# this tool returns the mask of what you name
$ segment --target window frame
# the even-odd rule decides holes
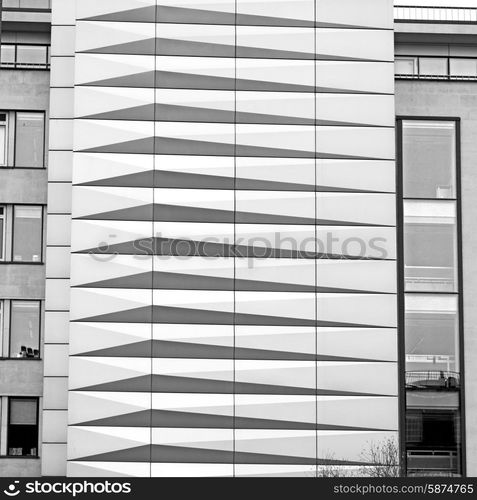
[[[5,121],[0,121],[0,125],[4,125],[5,129],[4,148],[4,162],[0,162],[0,168],[8,168],[9,158],[9,143],[10,135],[9,131],[10,113],[7,111],[0,110],[0,114],[5,114]]]
[[[397,204],[398,242],[397,268],[398,278],[398,358],[399,375],[400,439],[400,452],[403,470],[407,472],[406,416],[407,412],[406,391],[406,359],[405,326],[406,313],[405,308],[405,295],[414,293],[423,295],[423,292],[413,292],[405,291],[404,258],[404,210],[403,177],[404,170],[403,159],[403,121],[451,121],[455,123],[455,134],[456,142],[455,153],[456,157],[455,182],[456,224],[457,239],[456,274],[458,282],[455,292],[449,295],[457,296],[458,309],[457,314],[458,326],[460,389],[459,393],[460,431],[461,445],[459,451],[460,475],[466,477],[466,422],[465,399],[465,366],[464,343],[464,310],[463,277],[462,228],[461,139],[461,118],[448,116],[412,116],[398,115],[396,119],[397,159],[397,193],[396,200]],[[426,292],[430,294],[439,295],[439,292]]]
[[[38,459],[40,455],[39,454],[40,430],[39,419],[39,397],[33,396],[8,396],[7,413],[6,452],[6,457],[11,458],[34,459]],[[12,455],[9,453],[10,447],[10,436],[11,416],[12,400],[28,400],[35,401],[36,405],[36,421],[35,425],[37,430],[37,438],[36,455]]]
[[[46,157],[45,159],[46,151],[46,111],[42,110],[14,110],[14,128],[12,133],[13,137],[13,168],[40,170],[46,168]],[[43,130],[42,145],[42,157],[41,166],[18,166],[17,163],[17,133],[18,115],[22,113],[29,114],[35,114],[42,115]]]
[[[5,262],[6,260],[6,245],[7,223],[7,206],[5,205],[0,205],[0,209],[3,209],[3,213],[0,213],[0,219],[2,222],[1,234],[0,255],[0,262]]]
[[[8,343],[8,348],[7,359],[24,360],[30,361],[34,360],[37,361],[42,359],[42,301],[39,299],[10,299],[9,308],[9,320]],[[37,348],[39,353],[38,357],[24,358],[12,356],[12,337],[13,329],[12,331],[13,317],[13,302],[23,302],[38,303],[38,339]]]
[[[0,109],[0,113],[6,114],[5,129],[6,129],[5,146],[5,161],[2,165],[0,162],[0,169],[17,169],[40,170],[45,170],[47,167],[46,156],[48,151],[46,142],[47,136],[47,114],[46,110],[38,109],[26,109],[10,110]],[[42,157],[41,166],[27,166],[17,165],[16,151],[17,147],[17,128],[18,114],[22,113],[29,114],[37,114],[42,116],[43,129],[42,140]]]
[[[14,47],[14,62],[5,64],[1,61],[0,66],[2,69],[19,70],[49,71],[51,66],[50,65],[50,61],[51,45],[43,43],[6,43],[2,43],[1,47]],[[45,59],[44,63],[40,63],[37,65],[29,65],[22,62],[18,60],[18,48],[23,46],[29,46],[27,47],[35,46],[44,47],[46,50]]]
[[[11,253],[9,262],[13,264],[36,265],[40,264],[44,264],[44,242],[45,234],[44,236],[45,224],[45,205],[29,204],[12,204],[12,221],[11,228],[12,226],[11,239]],[[41,214],[40,246],[40,253],[38,261],[18,261],[14,260],[15,238],[15,209],[18,207],[39,207]]]
[[[399,77],[406,78],[415,78],[419,76],[419,67],[418,60],[419,60],[418,56],[412,56],[396,55],[395,58],[395,63],[398,61],[412,61],[413,63],[413,72],[411,73],[397,73],[396,70],[396,64],[395,67],[395,75]]]

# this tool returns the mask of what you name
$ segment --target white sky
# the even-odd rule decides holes
[[[419,6],[435,6],[458,7],[477,7],[477,0],[394,0],[394,5]]]

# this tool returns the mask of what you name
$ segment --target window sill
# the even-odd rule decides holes
[[[29,456],[11,455],[0,455],[0,459],[20,459],[35,460],[39,460],[40,458],[40,456]]]
[[[46,263],[42,262],[38,262],[18,261],[0,261],[0,265],[34,265],[36,266],[43,265]]]
[[[0,357],[0,361],[29,361],[27,362],[36,361],[40,361],[44,360],[40,357],[41,358],[31,358],[25,357],[27,358],[19,357]]]

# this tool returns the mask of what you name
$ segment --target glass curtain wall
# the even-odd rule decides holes
[[[408,475],[452,475],[461,473],[460,389],[461,379],[460,354],[459,260],[458,153],[458,122],[454,120],[428,120],[406,119],[400,121],[403,205],[402,209],[403,225],[402,246],[404,277],[406,401],[406,444]]]

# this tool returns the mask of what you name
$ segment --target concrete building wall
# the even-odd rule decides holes
[[[40,475],[41,451],[38,457],[7,457],[8,397],[32,397],[39,398],[40,417],[39,422],[40,427],[42,419],[41,415],[43,388],[43,361],[39,359],[29,359],[1,358],[0,363],[0,477],[16,476],[23,477]],[[50,75],[48,71],[24,69],[19,70],[1,68],[0,73],[0,111],[45,111],[45,126],[48,122],[49,94]],[[6,205],[25,204],[46,205],[47,199],[46,169],[38,168],[13,168],[9,162],[6,167],[0,167],[0,204]],[[29,264],[11,263],[7,261],[0,264],[0,298],[9,303],[9,299],[44,300],[45,294],[45,263]],[[48,45],[50,36],[48,25],[43,22],[49,19],[49,13],[40,14],[42,25],[28,28],[28,23],[40,19],[34,15],[30,18],[23,16],[23,27],[14,23],[20,19],[21,13],[15,16],[2,15],[3,27],[1,35],[2,43],[30,43]],[[3,334],[0,341],[4,357],[9,355],[10,327],[8,312],[4,310]],[[7,223],[7,241],[13,237]],[[46,241],[46,227],[44,223],[43,228],[43,241]],[[45,165],[47,165],[47,150],[45,146]],[[48,139],[48,131],[46,127],[45,143]],[[12,213],[11,208],[6,210]],[[41,346],[40,353],[44,352]]]
[[[475,229],[477,214],[477,83],[461,82],[452,82],[396,81],[396,112],[398,116],[453,117],[461,117],[461,144],[462,227],[463,241],[464,345],[465,363],[464,367],[465,387],[466,446],[467,476],[477,477],[477,365],[475,361],[477,357],[477,261],[477,233]]]
[[[69,383],[68,475],[196,476],[239,475],[301,476],[322,474],[321,460],[331,453],[344,475],[357,463],[365,465],[362,454],[371,443],[397,439],[398,418],[395,191],[392,2],[376,0],[310,0],[281,2],[277,12],[270,12],[266,3],[222,0],[213,3],[185,0],[76,0],[76,30],[68,8],[61,25],[57,25],[53,3],[53,54],[67,59],[73,54],[72,37],[76,31],[74,149],[70,145],[71,82],[64,82],[60,93],[53,77],[50,154],[74,150]],[[51,277],[47,268],[47,313],[69,312],[69,305],[61,294],[69,284],[66,264]],[[65,204],[69,187],[66,179],[49,200],[50,231],[58,221],[51,212],[62,192]],[[66,377],[59,349],[56,358],[46,359],[45,382],[54,366],[57,377]],[[346,242],[359,240],[365,259],[354,259]],[[273,253],[263,260],[259,242],[267,237]],[[382,237],[386,256],[375,252],[371,240]],[[180,237],[190,251],[185,260],[176,249]],[[213,238],[221,242],[218,256],[205,243]],[[52,75],[65,77],[65,68],[54,61]],[[157,244],[144,256],[139,245]],[[161,248],[160,235],[176,244]],[[233,254],[243,240],[246,254]],[[53,113],[56,98],[65,103]],[[331,232],[339,243],[325,242]],[[44,451],[50,448],[44,427]],[[198,15],[210,25],[197,24]],[[292,238],[297,252],[287,246]],[[375,404],[379,411],[365,411]]]

